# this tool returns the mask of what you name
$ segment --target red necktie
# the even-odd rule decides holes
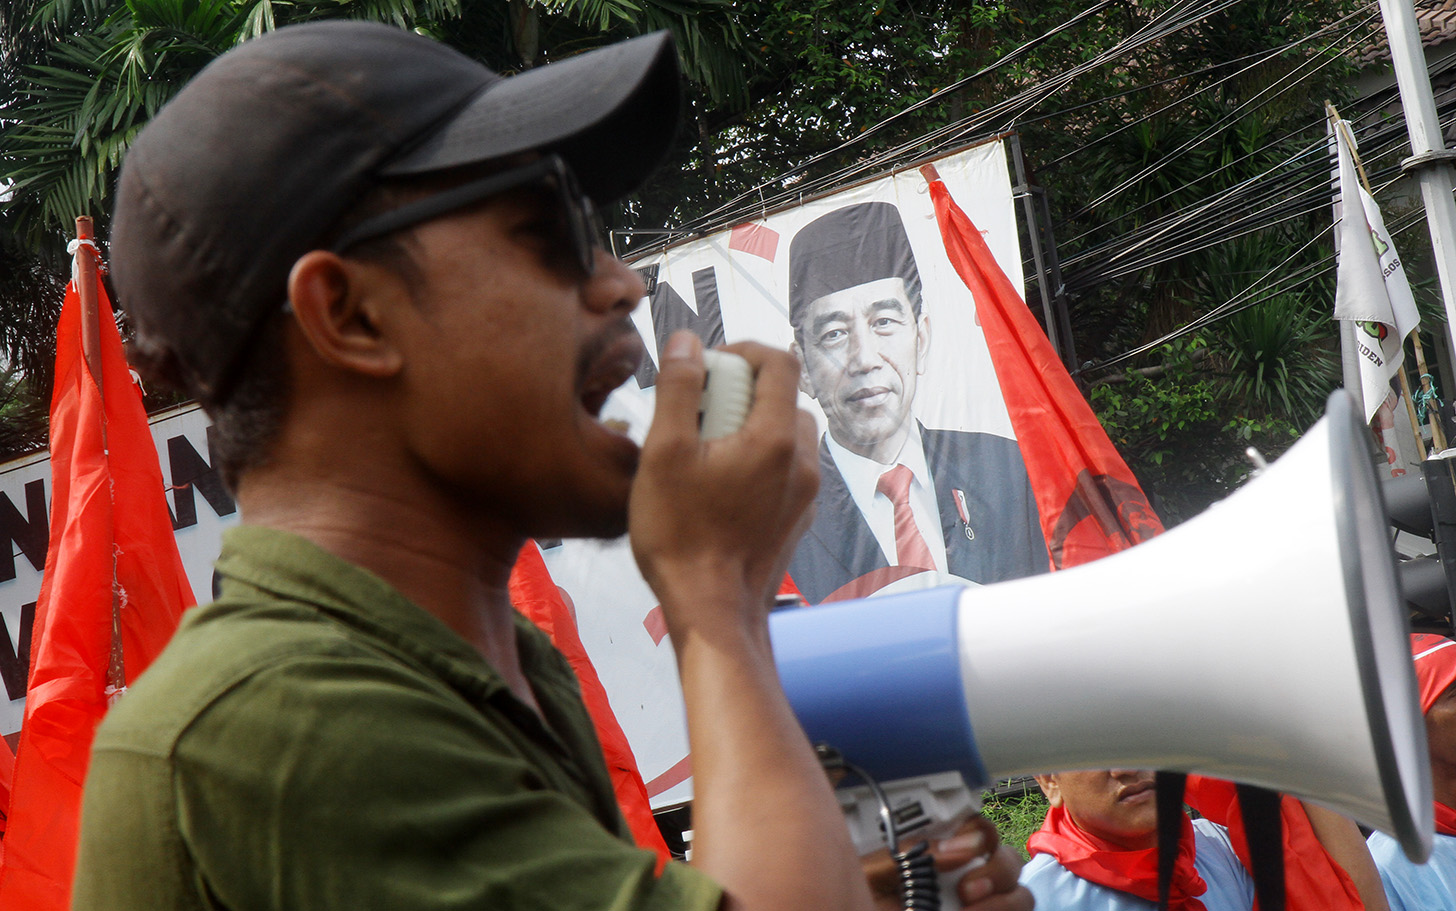
[[[881,475],[878,481],[877,490],[889,499],[893,507],[894,528],[896,543],[896,565],[933,570],[935,565],[929,549],[916,524],[909,501],[909,490],[913,475],[910,469],[903,465],[896,465]]]

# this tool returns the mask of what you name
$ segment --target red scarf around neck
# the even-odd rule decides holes
[[[1456,837],[1456,810],[1438,801],[1434,805],[1436,833]]]
[[[1296,799],[1285,795],[1281,802],[1281,822],[1287,911],[1363,911],[1364,905],[1353,880],[1320,842],[1302,805]],[[1252,859],[1234,782],[1191,774],[1187,781],[1186,802],[1205,818],[1226,828],[1235,853],[1246,871],[1252,872]]]
[[[1158,901],[1157,847],[1128,850],[1119,848],[1086,832],[1075,824],[1062,806],[1050,809],[1041,828],[1028,839],[1027,848],[1032,856],[1042,853],[1048,854],[1069,871],[1085,880],[1153,902]],[[1184,814],[1178,854],[1174,868],[1170,892],[1169,911],[1205,911],[1204,905],[1196,898],[1208,889],[1194,867],[1195,846],[1192,822]]]

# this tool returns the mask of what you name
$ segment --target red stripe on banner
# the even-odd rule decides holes
[[[667,628],[665,618],[661,606],[657,605],[652,608],[644,618],[643,625],[656,646],[664,639],[667,635]]]
[[[795,597],[802,598],[802,594],[789,575],[786,573],[782,580],[779,588],[777,594],[782,597]]]
[[[780,237],[778,232],[763,225],[747,223],[734,227],[730,234],[729,249],[742,251],[759,257],[771,262],[775,260]]]
[[[684,757],[664,772],[647,782],[647,791],[650,797],[655,797],[688,779],[692,774],[690,757]]]

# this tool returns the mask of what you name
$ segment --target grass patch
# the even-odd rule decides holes
[[[1030,835],[1040,828],[1048,808],[1048,803],[1038,788],[1034,785],[1024,794],[1006,794],[998,796],[987,793],[981,813],[996,826],[1003,843],[1011,846],[1017,850],[1024,860],[1028,859],[1026,842]]]

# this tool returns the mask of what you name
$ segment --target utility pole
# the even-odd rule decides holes
[[[1451,352],[1456,353],[1456,201],[1453,197],[1453,163],[1456,159],[1456,150],[1446,150],[1423,52],[1412,0],[1379,0],[1413,153],[1411,157],[1402,162],[1402,171],[1418,178],[1427,216],[1446,316],[1447,339]]]

